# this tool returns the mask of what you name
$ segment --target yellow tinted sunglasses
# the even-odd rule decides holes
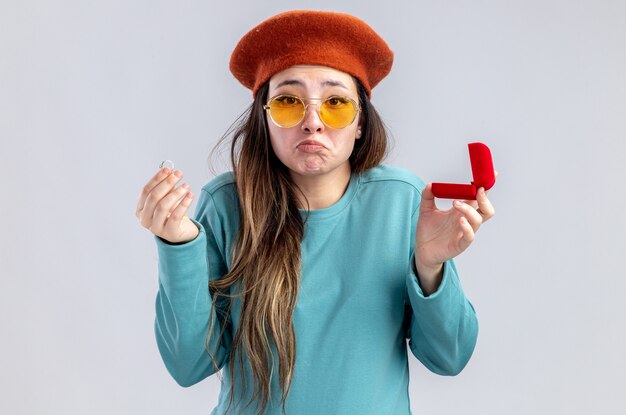
[[[322,122],[330,128],[339,129],[345,128],[353,122],[357,114],[361,109],[353,99],[343,96],[331,96],[325,99],[319,98],[308,98],[308,100],[320,100],[322,101],[318,108],[318,114]],[[284,128],[292,127],[300,123],[304,118],[309,104],[305,104],[303,99],[294,95],[278,95],[271,98],[263,108],[268,111],[271,120],[278,126]]]

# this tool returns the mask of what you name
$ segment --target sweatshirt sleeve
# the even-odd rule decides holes
[[[472,354],[477,340],[478,328],[478,323],[474,308],[465,295],[460,284],[455,264],[451,258],[443,264],[443,278],[437,291],[425,297],[418,282],[414,261],[414,256],[411,256],[411,270],[407,277],[407,290],[410,303],[407,308],[409,323],[407,336],[410,348],[414,356],[432,372],[442,375],[457,375],[464,369]]]
[[[221,370],[229,355],[232,342],[232,337],[227,327],[220,340],[220,333],[225,326],[223,304],[218,303],[213,314],[214,324],[211,338],[207,342],[207,338],[211,316],[212,301],[208,287],[209,280],[216,279],[225,274],[226,268],[214,232],[218,219],[211,195],[203,190],[200,194],[193,221],[200,231],[195,239],[183,244],[173,245],[155,235],[158,253],[158,292],[156,298],[156,315],[154,327],[158,350],[169,373],[180,386],[188,387],[217,372],[207,351],[208,346]]]
[[[412,222],[410,263],[406,281],[408,301],[405,308],[405,322],[408,322],[406,336],[409,340],[410,349],[414,356],[431,371],[437,374],[451,376],[459,374],[467,364],[475,348],[478,332],[478,323],[474,307],[464,294],[454,261],[450,259],[443,263],[443,277],[437,290],[426,297],[420,287],[415,264],[414,243],[419,205],[413,215]]]

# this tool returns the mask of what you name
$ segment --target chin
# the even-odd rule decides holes
[[[304,176],[317,176],[331,173],[337,171],[342,170],[343,164],[329,166],[329,165],[323,162],[319,162],[319,159],[315,162],[304,162],[298,165],[296,169],[291,169],[295,173]]]
[[[284,165],[289,169],[291,173],[301,176],[318,176],[330,173],[338,169],[341,169],[345,164],[350,162],[348,160],[331,163],[323,158],[318,156],[310,157],[298,159],[290,159],[288,164],[283,161]]]
[[[298,174],[306,176],[310,176],[322,174],[327,173],[326,169],[322,167],[310,166],[312,167],[306,166],[304,168],[300,168],[294,172]]]

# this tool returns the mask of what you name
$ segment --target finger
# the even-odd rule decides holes
[[[466,203],[456,200],[453,204],[456,209],[461,212],[461,213],[470,224],[475,233],[483,222],[482,216],[470,205]]]
[[[168,175],[151,190],[147,196],[141,215],[140,219],[143,226],[149,229],[152,225],[152,221],[154,217],[156,206],[174,187],[182,178],[183,175],[181,170],[175,170]]]
[[[185,196],[191,192],[187,183],[186,183],[181,186],[187,189],[187,193],[183,192],[183,195],[177,200],[174,203],[170,208],[170,210],[167,215],[168,219],[169,218],[171,214],[179,205],[184,199]]]
[[[145,204],[141,213],[140,219],[143,226],[149,229],[152,225],[152,221],[154,217],[156,206],[174,187],[183,177],[183,173],[179,170],[175,170],[153,188],[148,194],[146,198]]]
[[[149,229],[153,232],[159,234],[167,226],[167,222],[171,219],[172,214],[180,203],[181,199],[184,198],[189,191],[189,185],[184,184],[171,191],[166,196],[162,198],[155,208],[151,226]]]
[[[495,214],[495,210],[493,206],[487,197],[486,192],[483,187],[478,189],[477,195],[477,199],[478,205],[477,211],[482,217],[484,222],[490,218]]]
[[[478,200],[479,196],[478,195],[480,189],[483,189],[484,191],[484,187],[482,187],[477,190],[476,200],[464,200],[464,202],[470,205],[476,209],[479,209],[480,205],[479,201]],[[486,195],[489,191],[490,190],[485,190],[484,192]],[[495,171],[495,175],[497,178],[498,173],[499,172]]]
[[[159,170],[144,186],[141,192],[137,203],[135,215],[138,219],[141,213],[144,208],[147,198],[151,191],[160,183],[171,173],[171,169],[164,167]]]
[[[477,209],[478,207],[478,202],[475,200],[464,200],[463,202],[471,206],[472,208]]]
[[[459,242],[461,250],[465,250],[475,239],[475,232],[471,224],[467,221],[466,217],[460,217],[459,222],[462,232],[461,239]]]
[[[176,207],[169,215],[167,220],[166,227],[174,225],[177,228],[182,220],[188,220],[187,211],[190,206],[193,199],[193,193],[189,190],[180,201]]]
[[[420,206],[420,210],[425,209],[433,210],[437,209],[435,202],[435,197],[432,191],[432,183],[428,183],[422,191]]]

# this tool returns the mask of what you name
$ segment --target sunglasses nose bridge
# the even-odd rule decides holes
[[[311,104],[319,106],[318,107],[318,113],[322,103],[322,98],[302,98],[301,100],[304,106],[304,107],[305,114],[308,108]],[[318,103],[314,103],[310,101],[321,101]],[[305,101],[309,101],[310,102],[305,102]]]
[[[315,105],[318,107],[316,109],[312,109],[312,111],[320,122],[325,125],[321,118],[320,111],[321,106],[321,102],[316,104],[317,103],[308,102],[307,104],[303,99],[304,109],[300,122],[304,121],[307,117],[310,117],[309,112],[308,110],[311,104]],[[319,98],[309,98],[309,100],[313,99],[314,100],[322,100]]]

